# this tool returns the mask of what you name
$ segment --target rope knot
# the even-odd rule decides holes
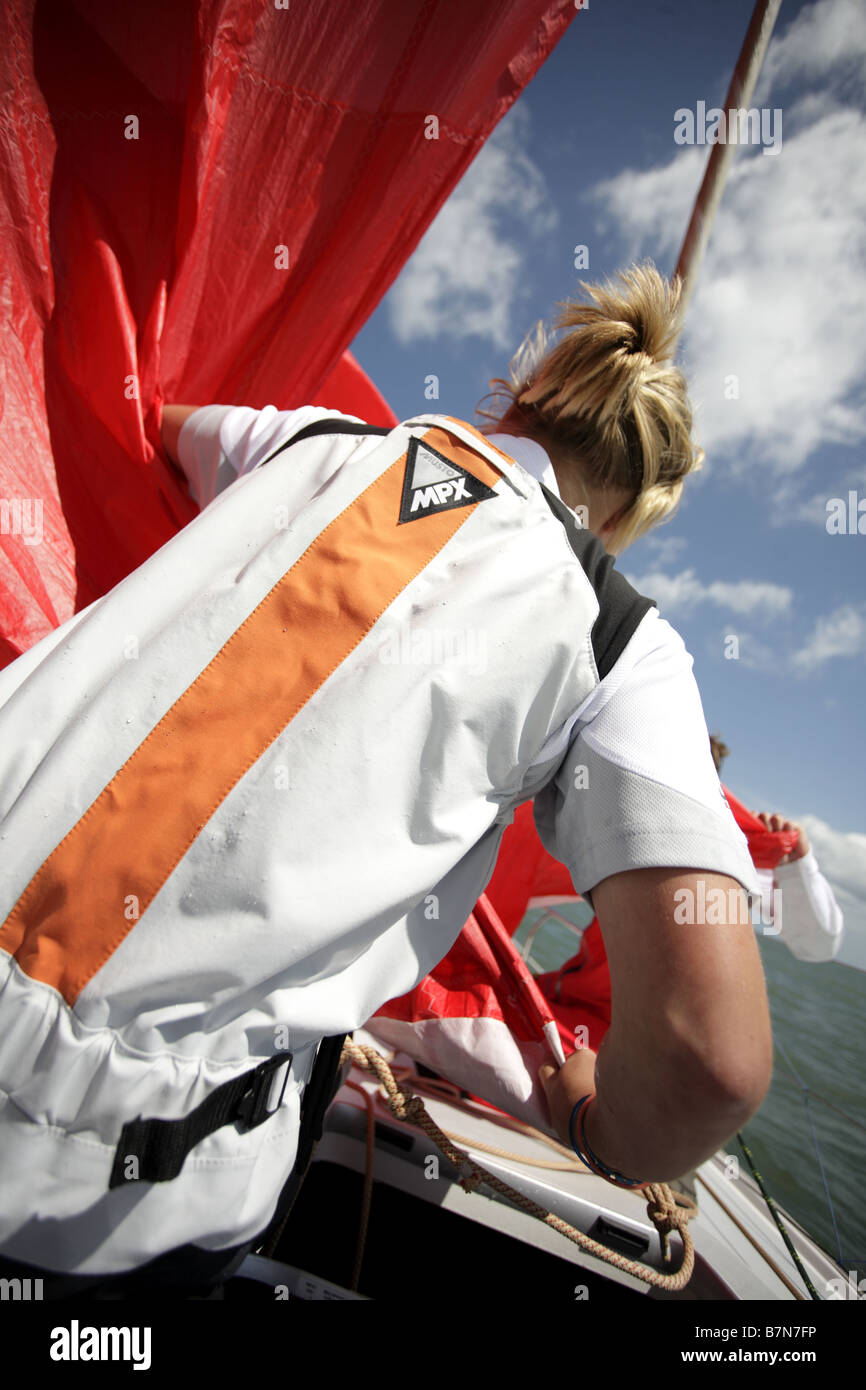
[[[683,1237],[688,1222],[695,1213],[693,1203],[688,1206],[680,1205],[671,1189],[664,1183],[648,1184],[646,1190],[649,1194],[647,1205],[647,1214],[659,1233],[664,1260],[670,1259],[669,1236],[672,1230],[678,1230]]]
[[[399,1092],[398,1099],[403,1102],[400,1118],[404,1119],[406,1123],[422,1126],[423,1118],[427,1115],[423,1102],[419,1096],[410,1093],[406,1095]]]
[[[477,1190],[482,1184],[484,1180],[482,1174],[476,1166],[467,1158],[460,1166],[459,1173],[460,1171],[459,1183],[468,1193]]]

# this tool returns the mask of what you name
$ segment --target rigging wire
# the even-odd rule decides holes
[[[840,1267],[844,1262],[839,1233],[833,1205],[828,1186],[815,1128],[809,1106],[808,1093],[810,1088],[799,1076],[793,1064],[779,1041],[775,1038],[776,1045],[784,1057],[802,1090],[804,1104],[822,1179],[836,1239],[838,1256]]]
[[[816,1301],[822,1301],[808,1275],[799,1254],[796,1250],[785,1227],[781,1221],[775,1202],[768,1192],[754,1162],[750,1151],[745,1142],[742,1132],[738,1130],[737,1138],[745,1156],[753,1177],[758,1185],[776,1225],[812,1299]]]
[[[811,1096],[839,1115],[852,1125],[860,1129],[866,1133],[866,1125],[819,1093],[812,1087],[803,1085],[795,1071],[784,1068],[793,1080],[808,1090]],[[781,1051],[783,1051],[777,1039],[773,1039]]]

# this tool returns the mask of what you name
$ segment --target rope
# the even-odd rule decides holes
[[[543,1160],[503,1148],[488,1145],[451,1131],[444,1131],[450,1139],[496,1156],[518,1161],[526,1165],[557,1171],[568,1171],[580,1176],[596,1176],[573,1155],[572,1151],[550,1136],[528,1124],[499,1112],[496,1117],[498,1122],[538,1142],[542,1142],[560,1155],[563,1161]],[[409,1067],[392,1067],[392,1073],[399,1083],[411,1078],[413,1091],[434,1099],[443,1100],[467,1114],[477,1117],[489,1118],[489,1111],[485,1114],[486,1107],[466,1103],[459,1087],[440,1078],[421,1077]]]
[[[577,1160],[566,1159],[562,1161],[540,1159],[481,1142],[453,1131],[442,1131],[454,1142],[470,1145],[474,1149],[487,1153],[494,1156],[516,1161],[546,1170],[568,1172],[581,1176],[591,1177],[597,1176]],[[540,1138],[546,1137],[539,1133]]]
[[[778,1229],[812,1299],[816,1301],[822,1301],[814,1287],[806,1271],[802,1261],[791,1240],[786,1229],[779,1216],[775,1201],[769,1194],[755,1165],[750,1151],[744,1140],[742,1133],[738,1131],[737,1137],[753,1176],[758,1185]]]
[[[670,1261],[669,1237],[672,1230],[679,1230],[683,1244],[683,1258],[679,1271],[663,1273],[613,1251],[579,1231],[474,1162],[466,1151],[457,1148],[429,1115],[420,1097],[409,1092],[406,1087],[401,1091],[388,1064],[375,1048],[367,1045],[360,1047],[347,1037],[340,1061],[350,1060],[354,1065],[375,1074],[386,1094],[388,1108],[395,1119],[421,1128],[460,1173],[460,1183],[466,1191],[476,1190],[483,1184],[526,1212],[559,1232],[586,1252],[653,1286],[673,1292],[681,1290],[688,1283],[694,1268],[694,1247],[686,1225],[696,1211],[694,1204],[681,1202],[665,1183],[647,1183],[642,1190],[648,1196],[647,1213],[658,1231],[664,1260]]]

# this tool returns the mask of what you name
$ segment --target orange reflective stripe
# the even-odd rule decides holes
[[[27,975],[57,988],[70,1005],[123,941],[227,795],[335,669],[363,639],[378,618],[475,511],[474,507],[446,510],[398,526],[406,456],[405,452],[316,538],[174,704],[39,869],[0,928],[0,948],[14,955]],[[495,468],[439,428],[426,431],[424,440],[492,487],[499,481]]]

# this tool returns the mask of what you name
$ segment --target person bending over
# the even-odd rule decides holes
[[[645,265],[563,307],[559,338],[519,361],[504,411],[482,432],[447,415],[422,415],[384,431],[326,408],[165,407],[164,435],[202,512],[139,570],[0,674],[0,823],[6,867],[0,889],[0,1250],[5,1264],[78,1280],[215,1278],[262,1242],[296,1180],[303,1096],[331,1046],[424,976],[447,953],[490,877],[504,830],[520,803],[533,797],[540,834],[597,912],[611,969],[614,1020],[598,1053],[576,1053],[547,1084],[553,1124],[600,1170],[625,1183],[673,1179],[716,1151],[760,1106],[772,1073],[770,1022],[759,952],[739,895],[758,888],[746,846],[719,789],[691,659],[678,635],[618,573],[611,558],[675,509],[686,476],[699,464],[685,382],[672,360],[679,290]],[[715,887],[738,906],[730,923],[677,924],[681,890],[702,901]],[[483,669],[468,668],[452,635],[483,640]]]

